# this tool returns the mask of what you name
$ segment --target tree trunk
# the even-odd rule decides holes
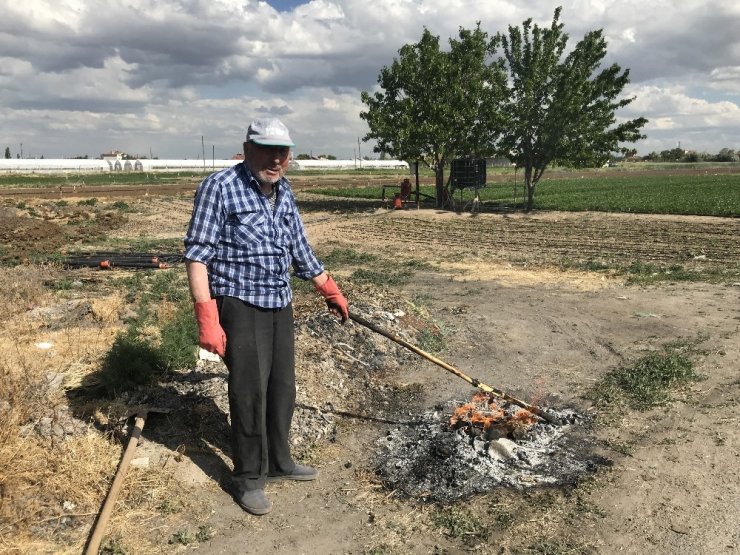
[[[438,164],[434,172],[435,180],[435,186],[437,195],[437,208],[444,208],[447,204],[447,194],[445,190],[445,169],[444,164]]]
[[[441,209],[445,207],[447,203],[446,193],[444,183],[444,164],[438,163],[436,167],[435,174],[436,198],[436,208]]]
[[[535,185],[536,185],[533,181],[533,170],[532,166],[526,164],[525,169],[525,174],[524,178],[527,197],[525,212],[530,212],[533,208],[534,201]]]

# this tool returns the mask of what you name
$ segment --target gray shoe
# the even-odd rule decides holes
[[[289,480],[308,481],[316,479],[318,475],[318,471],[314,468],[309,466],[297,464],[291,473],[278,475],[268,475],[267,481],[271,482],[279,480]]]
[[[269,513],[272,508],[272,504],[266,496],[263,489],[258,489],[254,490],[248,490],[241,493],[234,493],[233,496],[238,505],[248,512],[254,515],[263,515]]]

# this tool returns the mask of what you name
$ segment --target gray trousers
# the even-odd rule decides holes
[[[234,466],[232,478],[236,491],[260,489],[264,487],[266,476],[291,473],[295,466],[290,453],[289,434],[296,398],[295,375],[295,342],[292,304],[280,309],[264,309],[249,304],[237,298],[225,296],[217,298],[221,323],[227,338],[224,361],[229,371],[228,394],[230,411],[232,460]]]

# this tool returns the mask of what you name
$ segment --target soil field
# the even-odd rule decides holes
[[[202,361],[200,367],[154,390],[135,394],[156,401],[177,385],[175,411],[145,432],[138,456],[147,458],[152,467],[132,470],[133,486],[113,516],[108,552],[161,553],[455,554],[460,553],[740,553],[740,432],[740,223],[737,219],[584,213],[458,214],[433,210],[387,210],[377,201],[328,200],[298,186],[297,196],[310,239],[356,311],[390,315],[383,321],[470,375],[535,403],[596,414],[597,424],[590,432],[595,449],[607,463],[587,479],[563,488],[494,489],[451,504],[434,503],[387,488],[374,471],[377,447],[390,431],[443,403],[468,400],[474,390],[469,384],[353,323],[341,326],[328,317],[311,291],[297,295],[298,399],[297,457],[320,468],[316,482],[268,484],[267,491],[275,509],[264,517],[251,517],[239,509],[224,489],[229,465],[226,431],[225,374],[221,363]],[[96,205],[56,207],[50,199],[26,197],[22,209],[6,197],[0,232],[0,248],[39,252],[130,245],[148,238],[174,245],[182,237],[192,207],[192,183],[184,193],[127,196],[125,213],[113,208],[120,192],[75,190],[70,202],[96,196]],[[588,393],[605,375],[673,342],[701,343],[694,362],[703,379],[673,393],[671,402],[643,411],[627,407],[601,419]],[[71,292],[75,301],[94,301],[92,313],[54,336],[60,344],[69,336],[76,344],[68,367],[94,369],[96,355],[110,346],[115,330],[124,325],[114,317],[104,332],[96,305],[116,297],[120,312],[126,312],[115,270],[63,269],[55,278],[84,284]],[[93,522],[96,507],[80,509],[65,529],[48,514],[33,532],[46,541],[44,551],[78,552]],[[720,278],[691,281],[663,279],[648,285],[632,285],[620,270],[635,264],[661,266]],[[49,340],[53,327],[27,324],[20,335],[15,329],[40,309],[36,306],[4,323],[6,334],[31,345]],[[167,474],[167,490],[179,503],[164,502],[147,483],[155,468]],[[71,413],[81,418],[84,411],[69,390],[79,388],[79,380],[66,383]],[[101,234],[97,243],[84,240],[84,228]],[[96,330],[87,348],[79,344],[88,328]],[[47,301],[50,309],[69,301],[52,297]],[[23,238],[33,228],[33,240]]]

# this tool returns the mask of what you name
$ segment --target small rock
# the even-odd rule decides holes
[[[133,459],[130,463],[132,467],[137,468],[145,469],[149,468],[150,461],[149,457],[141,457]]]
[[[58,373],[48,372],[45,376],[46,383],[49,390],[52,391],[58,390],[61,386],[64,379],[64,374]]]
[[[517,448],[517,444],[509,439],[504,438],[500,438],[489,443],[488,452],[491,457],[496,460],[504,460],[514,458],[514,454]]]
[[[215,362],[219,362],[221,359],[219,355],[208,351],[200,347],[199,352],[199,360],[205,360]]]

